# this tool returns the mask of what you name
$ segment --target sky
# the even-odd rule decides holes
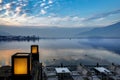
[[[119,22],[120,22],[120,0],[0,0],[0,25],[10,26],[27,27],[31,26],[34,27],[73,27],[101,27],[113,24]]]

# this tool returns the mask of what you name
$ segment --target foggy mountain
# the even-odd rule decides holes
[[[79,36],[88,37],[120,37],[120,22],[118,22],[118,23],[104,27],[100,28],[95,28],[89,31],[81,33],[79,33]]]
[[[18,35],[27,36],[33,36],[33,35],[41,37],[55,37],[56,38],[63,37],[67,38],[72,37],[76,37],[76,33],[77,35],[80,31],[80,33],[88,31],[92,29],[93,28],[54,28],[56,27],[50,28],[32,28],[18,27],[6,27],[2,26],[0,30],[0,34],[2,32],[6,32],[10,34],[11,35],[20,36]]]
[[[58,38],[71,38],[86,37],[111,37],[109,38],[116,37],[116,38],[120,37],[120,22],[118,22],[118,23],[104,27],[96,28],[56,28],[58,27],[45,28],[41,27],[43,28],[35,28],[19,27],[12,27],[0,26],[1,27],[0,30],[0,35],[11,35],[20,36],[18,35],[23,36],[32,36],[34,35],[39,37]]]

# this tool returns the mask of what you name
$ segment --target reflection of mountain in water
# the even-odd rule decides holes
[[[60,64],[62,61],[65,64],[78,64],[82,63],[89,64],[96,64],[98,62],[104,62],[109,63],[115,62],[113,63],[119,64],[120,59],[120,55],[116,54],[120,47],[120,43],[119,41],[120,39],[70,39],[72,40],[66,39],[40,39],[40,40],[35,42],[31,41],[30,42],[24,41],[19,41],[21,42],[16,41],[6,42],[0,42],[0,57],[3,57],[3,55],[6,60],[7,58],[6,62],[7,61],[9,60],[6,55],[10,56],[14,53],[18,52],[22,50],[24,52],[28,52],[29,50],[29,46],[33,44],[38,44],[40,47],[40,59],[46,64],[56,64],[56,63]],[[10,51],[12,50],[16,50],[14,51]],[[7,54],[8,53],[10,53],[12,54]],[[52,60],[55,59],[54,61]]]
[[[118,54],[120,54],[120,44],[119,39],[88,39],[88,41],[84,42],[81,43],[80,41],[77,43],[90,46],[96,49],[104,49],[114,52]]]

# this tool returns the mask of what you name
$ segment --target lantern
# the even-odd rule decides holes
[[[38,54],[39,53],[38,46],[39,45],[32,45],[31,48],[31,53],[34,54]]]
[[[18,78],[21,79],[21,78],[23,79],[24,78],[27,79],[25,76],[29,77],[30,76],[31,64],[31,56],[30,55],[32,54],[28,53],[17,53],[13,55],[12,58],[12,74],[15,79],[17,76],[17,80]],[[25,77],[22,78],[22,77],[23,75]]]
[[[32,61],[38,61],[39,63],[39,49],[38,45],[32,45],[31,48],[32,57]]]

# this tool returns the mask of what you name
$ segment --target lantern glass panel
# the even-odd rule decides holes
[[[32,46],[32,54],[34,54],[38,53],[38,47],[36,46]]]
[[[14,58],[14,74],[27,74],[27,65],[28,67],[27,62],[27,58]]]

